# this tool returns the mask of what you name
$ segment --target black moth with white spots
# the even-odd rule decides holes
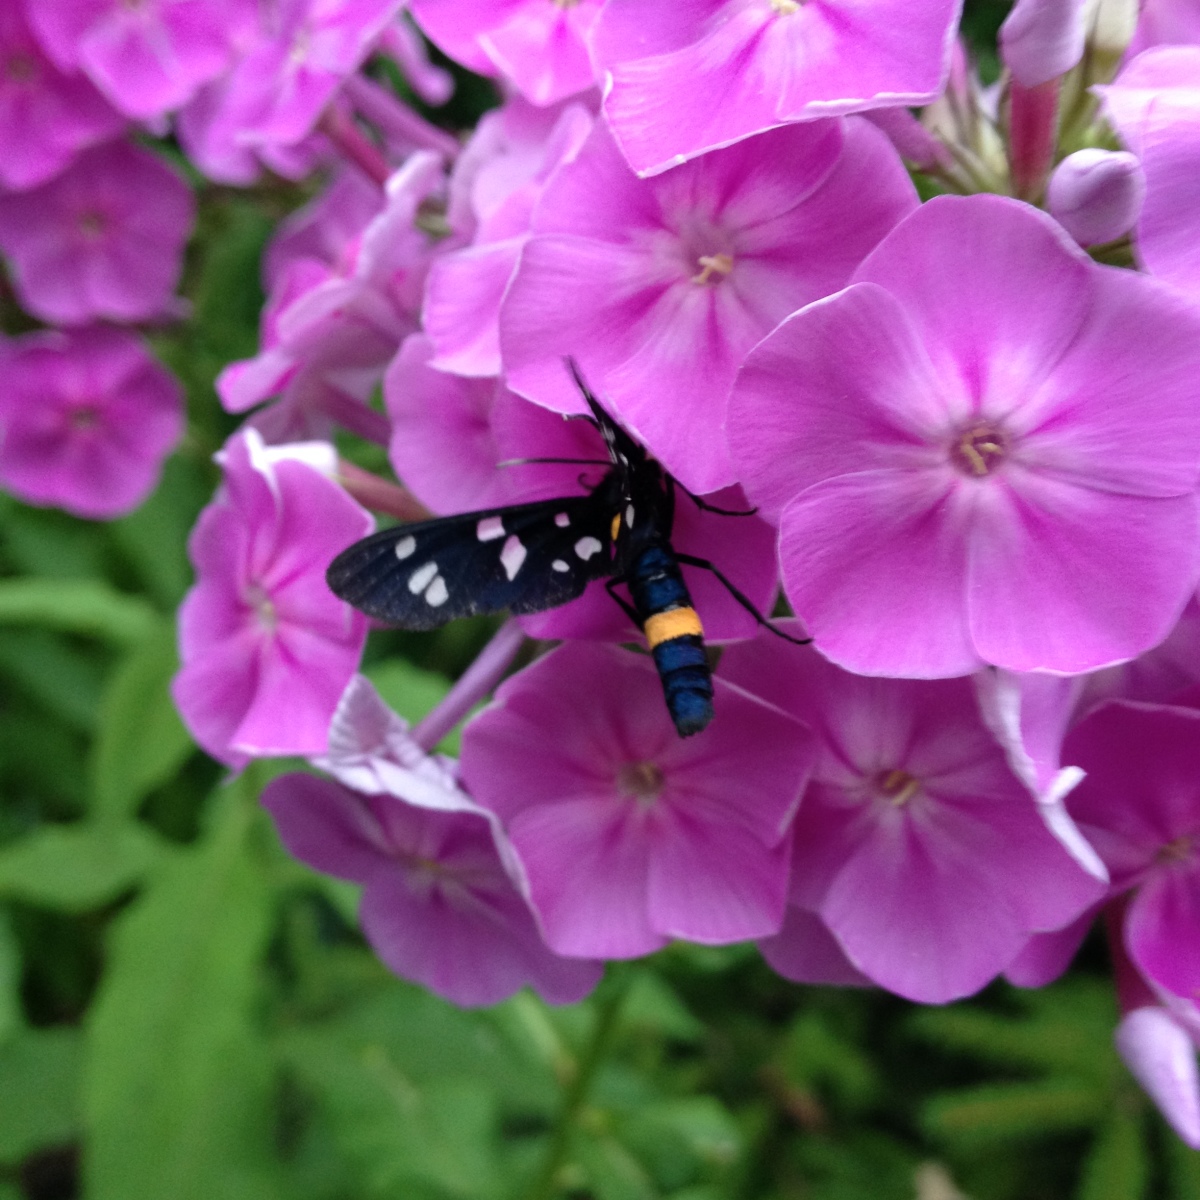
[[[582,594],[590,582],[614,575],[614,544],[611,537],[612,519],[625,500],[621,473],[614,469],[588,494],[471,513],[394,527],[361,540],[336,557],[326,576],[332,592],[369,615],[409,630],[429,630],[462,617],[508,609],[515,613],[537,612],[566,603]]]

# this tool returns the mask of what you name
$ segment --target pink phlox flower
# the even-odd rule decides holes
[[[747,351],[793,309],[842,287],[866,254],[917,203],[912,184],[894,150],[879,131],[859,118],[784,127],[707,155],[651,180],[638,179],[624,162],[604,124],[598,124],[575,159],[559,167],[534,212],[533,229],[503,302],[500,319],[502,359],[510,387],[534,401],[563,412],[581,412],[582,401],[561,364],[564,356],[576,357],[593,388],[675,477],[697,494],[728,486],[737,479],[722,436],[728,390]]]
[[[448,763],[426,757],[408,736],[404,723],[388,710],[367,682],[356,676],[335,714],[330,732],[330,754],[324,762],[338,783],[296,773],[273,781],[262,795],[288,851],[317,870],[364,885],[359,918],[366,938],[387,968],[459,1005],[474,1006],[497,1003],[528,983],[551,1004],[581,1000],[600,979],[599,963],[559,958],[543,944],[530,909],[506,868],[504,836],[493,816],[480,809],[456,784]]]
[[[809,648],[794,647],[764,634],[726,649],[719,674],[792,714],[814,729],[818,756],[794,825],[791,903],[818,915],[855,968],[876,983],[913,1000],[938,1004],[972,993],[1010,964],[1034,932],[1062,928],[1103,895],[1106,885],[1084,872],[1049,833],[1025,785],[1010,771],[1004,753],[981,720],[970,680],[916,681],[866,678],[842,671]],[[771,961],[782,960],[786,946],[771,949]]]
[[[126,122],[123,117],[110,106],[85,77],[75,71],[62,72],[47,58],[30,32],[20,5],[7,5],[0,13],[0,185],[17,191],[42,184],[67,166],[76,152],[118,134]]]
[[[294,145],[308,136],[345,79],[360,67],[383,30],[394,20],[402,0],[280,0],[223,84],[220,104],[236,128],[234,140],[245,146]]]
[[[264,315],[262,349],[255,358],[229,365],[218,378],[217,390],[227,408],[238,412],[279,393],[285,408],[315,412],[366,435],[387,440],[363,406],[404,338],[415,329],[426,271],[435,250],[428,235],[416,227],[419,205],[442,185],[443,177],[439,155],[418,151],[388,182],[384,207],[343,250],[342,260],[334,267],[309,258],[295,258],[283,269]]]
[[[758,948],[771,968],[785,978],[798,983],[819,985],[873,987],[873,981],[853,964],[818,913],[791,903],[787,908],[782,928],[777,935],[759,940]]]
[[[470,0],[411,0],[411,16],[435,45],[450,57],[479,74],[504,76],[530,103],[546,106],[594,86],[597,82],[589,56],[588,38],[602,6],[602,0],[576,0],[570,4],[549,0],[496,0],[482,5]]]
[[[255,756],[324,753],[332,714],[358,665],[366,634],[366,619],[330,593],[324,579],[325,567],[343,548],[372,530],[373,520],[331,478],[337,459],[327,442],[267,448],[256,430],[250,429],[232,439],[218,457],[224,472],[224,486],[198,519],[188,547],[198,578],[179,611],[181,669],[172,686],[173,697],[194,738],[213,756],[238,768]]]
[[[453,75],[442,67],[436,66],[430,60],[427,45],[416,28],[404,18],[385,28],[380,38],[378,49],[392,59],[415,94],[427,104],[438,107],[444,104],[453,96],[455,85]]]
[[[696,737],[680,740],[667,713],[651,660],[610,646],[567,643],[500,685],[494,704],[466,725],[461,776],[473,798],[499,815],[510,837],[546,941],[559,954],[625,959],[655,950],[676,936],[714,945],[777,932],[783,918],[790,851],[787,833],[813,759],[809,731],[794,719],[717,679],[714,722]]]
[[[638,0],[609,0],[592,36],[596,63],[609,75],[603,111],[626,158],[638,174],[650,174],[780,124],[887,107],[920,105],[933,100],[945,85],[961,5],[955,0],[705,0],[684,5],[647,5]]]
[[[433,348],[424,333],[409,337],[385,374],[384,394],[392,429],[389,456],[399,478],[432,512],[448,515],[558,497],[575,497],[601,480],[610,463],[603,440],[589,420],[570,420],[517,396],[499,379],[463,378],[434,369]],[[779,588],[772,529],[754,516],[729,517],[700,511],[688,497],[678,496],[673,543],[682,552],[712,559],[762,611],[769,611]],[[639,635],[599,582],[578,599],[548,612],[519,618],[522,627],[534,638],[572,638],[631,641]],[[753,619],[710,573],[687,566],[683,569],[709,639],[716,641],[749,636],[756,630]],[[707,497],[710,503],[736,512],[748,508],[740,489],[731,488]],[[595,465],[522,463],[521,459],[564,458]]]
[[[1195,0],[1140,0],[1137,30],[1126,54],[1130,60],[1146,49],[1160,45],[1200,44],[1200,4]]]
[[[1124,920],[1124,944],[1133,963],[1147,979],[1177,996],[1195,1000],[1200,992],[1200,710],[1115,700],[1098,708],[1067,736],[1062,757],[1088,773],[1066,802],[1072,815],[1107,864],[1116,890],[1135,889]]]
[[[1021,87],[1032,88],[1063,75],[1078,63],[1083,56],[1088,19],[1087,0],[1018,0],[999,30],[999,42],[1002,60]]]
[[[1147,1003],[1124,1013],[1114,1035],[1116,1048],[1127,1067],[1180,1138],[1194,1150],[1200,1149],[1200,1073],[1197,1069],[1196,1049],[1200,1039],[1184,1025],[1169,1007],[1153,1003]]]
[[[1088,148],[1069,154],[1053,171],[1047,189],[1047,208],[1080,245],[1087,246],[1113,241],[1132,228],[1140,214],[1145,195],[1145,174],[1136,156],[1128,152]]]
[[[113,0],[56,0],[52,3],[26,0],[30,20],[48,52],[65,69],[82,69],[120,111],[139,121],[159,116],[187,102],[199,86],[216,77],[229,65],[237,40],[253,27],[257,10],[254,0]]]
[[[310,259],[333,266],[348,259],[352,247],[366,226],[383,208],[385,196],[381,189],[353,167],[344,167],[335,173],[329,183],[308,203],[280,222],[268,243],[263,256],[263,285],[271,293],[288,264],[297,259]]]
[[[111,519],[137,507],[156,486],[163,461],[184,432],[183,394],[174,377],[151,356],[135,334],[115,329],[91,328],[71,332],[47,331],[11,339],[0,351],[4,387],[0,394],[0,485],[29,503],[59,506],[76,515],[93,519]]]
[[[450,179],[447,219],[452,229],[471,234],[471,245],[439,256],[432,265],[427,284],[422,324],[437,349],[435,365],[440,369],[471,376],[492,376],[500,374],[499,308],[528,234],[532,212],[556,166],[576,155],[594,124],[593,114],[582,104],[572,103],[552,108],[538,108],[516,97],[496,111],[485,115],[455,164]]]
[[[25,192],[0,195],[0,247],[8,257],[20,305],[43,320],[71,325],[102,318],[133,322],[158,318],[170,312],[173,292],[182,270],[182,253],[194,220],[195,204],[189,187],[176,171],[150,151],[122,141],[83,150],[63,172],[43,185]]]
[[[989,663],[1019,671],[1078,673],[1133,658],[1164,639],[1178,620],[1200,574],[1197,479],[1200,469],[1200,315],[1154,279],[1094,264],[1048,216],[1009,198],[935,197],[900,225],[858,271],[852,286],[793,315],[752,351],[733,390],[728,425],[730,448],[749,497],[779,528],[784,589],[825,656],[858,673],[924,678],[964,674]]]
[[[1135,249],[1140,263],[1147,271],[1180,289],[1194,302],[1200,305],[1200,45],[1164,47],[1147,51],[1134,60],[1103,93],[1106,110],[1127,145],[1139,155],[1145,176],[1145,200],[1136,229]]]

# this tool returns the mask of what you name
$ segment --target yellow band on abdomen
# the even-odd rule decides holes
[[[699,617],[692,607],[682,607],[647,617],[644,626],[644,632],[651,650],[661,643],[683,636],[690,635],[703,636],[703,629]]]

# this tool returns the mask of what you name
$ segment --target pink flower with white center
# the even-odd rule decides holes
[[[0,186],[16,190],[37,186],[62,170],[77,151],[117,134],[126,123],[86,78],[76,72],[63,73],[48,59],[32,36],[19,5],[6,5],[0,12]]]
[[[367,940],[388,968],[461,1006],[494,1005],[528,983],[549,1003],[569,1003],[582,998],[600,980],[600,964],[555,956],[542,941],[532,914],[505,865],[512,857],[495,817],[480,808],[457,786],[452,761],[426,755],[365,679],[355,676],[339,704],[329,730],[330,754],[318,764],[335,775],[337,783],[297,773],[273,781],[262,795],[286,847],[296,857],[323,872],[364,885],[359,917]]]
[[[257,756],[322,753],[326,748],[330,720],[357,667],[366,635],[366,618],[328,592],[324,566],[347,545],[371,531],[373,520],[330,478],[336,462],[332,446],[319,442],[268,449],[252,428],[232,439],[218,457],[224,472],[224,485],[194,527],[188,548],[198,579],[180,608],[179,642],[182,667],[172,686],[173,697],[194,738],[213,756],[236,767]]]
[[[394,18],[403,0],[280,0],[229,74],[199,99],[201,107],[184,122],[185,140],[207,145],[206,157],[220,173],[215,177],[238,173],[236,150],[294,146],[308,136],[345,80],[361,66],[378,37]]]
[[[334,421],[375,440],[387,441],[382,419],[365,404],[403,339],[415,329],[425,276],[434,251],[430,237],[415,226],[418,208],[443,182],[440,157],[429,152],[417,152],[388,181],[383,209],[345,246],[342,261],[331,265],[309,258],[294,258],[281,272],[263,317],[262,349],[255,358],[230,364],[217,379],[217,390],[227,410],[243,411],[272,396],[280,395],[284,428]]]
[[[80,517],[108,520],[136,508],[156,486],[163,461],[184,432],[183,394],[175,378],[148,353],[138,337],[122,330],[95,328],[69,332],[43,332],[12,339],[0,351],[0,370],[5,384],[0,393],[0,485],[29,503],[59,506]]]
[[[781,124],[888,107],[921,105],[934,99],[945,85],[961,4],[956,0],[694,0],[690,3],[646,5],[642,0],[608,0],[593,35],[594,58],[610,78],[604,113],[628,162],[640,174],[653,174],[695,156]]]
[[[1124,944],[1134,964],[1147,979],[1177,996],[1193,999],[1200,995],[1200,797],[1200,710],[1116,700],[1099,708],[1066,737],[1063,759],[1083,768],[1087,775],[1066,801],[1072,815],[1107,864],[1116,890],[1135,889],[1124,922]]]
[[[811,735],[800,722],[717,680],[715,720],[703,733],[684,741],[674,732],[651,660],[611,647],[569,642],[501,685],[494,704],[468,724],[463,737],[462,778],[471,796],[502,819],[525,877],[527,892],[548,945],[562,955],[627,959],[660,948],[673,936],[716,945],[776,932],[783,918],[790,853],[787,833],[812,762]]]
[[[918,1002],[941,1003],[975,992],[1016,958],[1032,933],[1065,926],[1105,892],[1105,884],[1083,872],[1046,829],[1026,787],[1009,769],[1004,754],[981,720],[969,680],[921,681],[870,679],[843,672],[810,649],[795,647],[764,635],[725,650],[719,675],[782,708],[813,728],[819,746],[812,777],[795,821],[791,902],[820,916],[854,968],[882,986]],[[792,947],[777,938],[763,950],[781,971]]]
[[[588,52],[588,38],[602,6],[602,0],[495,0],[481,5],[475,0],[411,0],[411,16],[435,45],[450,57],[479,74],[504,76],[528,101],[544,107],[594,86],[597,81]]]
[[[471,233],[472,245],[437,256],[430,269],[423,312],[423,326],[436,348],[436,367],[469,377],[500,375],[499,309],[528,234],[532,211],[558,163],[572,159],[592,128],[594,117],[582,104],[572,103],[557,109],[539,109],[517,98],[483,118],[456,162],[450,180],[447,220],[453,230]]]
[[[15,288],[22,307],[43,320],[63,324],[80,324],[101,318],[135,322],[160,317],[169,310],[182,267],[182,254],[195,216],[191,190],[179,174],[151,152],[123,141],[84,150],[65,171],[40,187],[24,192],[0,195],[0,247],[9,259]]]
[[[200,85],[217,76],[230,62],[233,41],[254,23],[257,5],[251,0],[84,0],[25,0],[29,17],[45,48],[63,69],[82,69],[120,111],[137,120],[156,117],[186,102]]]
[[[598,124],[574,160],[564,164],[550,181],[533,216],[533,237],[526,245],[500,311],[500,338],[505,373],[513,390],[559,412],[582,412],[582,402],[561,362],[566,355],[577,359],[594,389],[626,427],[690,490],[703,494],[736,481],[722,433],[728,390],[747,351],[790,311],[842,287],[867,253],[917,204],[913,186],[885,135],[859,118],[776,129],[647,180],[638,179],[625,164],[604,124]]]
[[[1135,247],[1140,263],[1147,271],[1180,289],[1194,302],[1200,303],[1200,76],[1200,46],[1170,46],[1146,51],[1126,67],[1111,86],[1102,89],[1106,110],[1128,147],[1139,155],[1145,176],[1145,200],[1136,231]]]
[[[1166,288],[1141,274],[1095,265],[1049,217],[1012,199],[935,197],[899,226],[857,272],[851,287],[792,316],[752,351],[733,390],[727,433],[747,494],[779,528],[784,588],[824,656],[858,673],[926,678],[964,674],[989,663],[1019,671],[1078,673],[1132,658],[1166,637],[1195,589],[1200,567],[1200,315]]]

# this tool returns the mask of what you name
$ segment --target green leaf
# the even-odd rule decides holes
[[[93,580],[56,580],[37,578],[0,579],[0,625],[32,626],[98,637],[120,645],[133,645],[145,638],[159,619],[149,604],[139,598],[121,593],[103,583]]]
[[[122,819],[132,816],[147,793],[171,778],[195,748],[175,709],[168,688],[178,666],[174,629],[165,621],[160,621],[140,644],[130,652],[110,678],[99,709],[90,763],[94,810],[96,817]]]
[[[140,899],[120,919],[111,938],[108,968],[88,1019],[83,1103],[89,1134],[83,1169],[88,1200],[128,1200],[132,1197],[169,1197],[173,1200],[264,1200],[275,1192],[275,1171],[269,1135],[271,1062],[251,1023],[259,991],[259,967],[269,930],[272,904],[261,872],[249,853],[249,833],[257,815],[257,778],[253,770],[215,798],[215,812],[205,840],[166,864]]]
[[[38,628],[14,629],[0,626],[0,672],[19,687],[31,699],[78,732],[88,733],[94,723],[107,666],[97,648],[73,647],[61,636]]]
[[[77,1136],[79,1125],[77,1096],[81,1039],[77,1030],[65,1027],[27,1030],[0,1047],[0,1163],[15,1164],[32,1152],[72,1140]]]
[[[1142,1121],[1139,1113],[1130,1113],[1118,1108],[1114,1110],[1100,1132],[1084,1162],[1079,1186],[1076,1196],[1077,1200],[1142,1200],[1148,1183],[1149,1168]]]
[[[6,914],[0,909],[0,1047],[22,1028],[23,1016],[19,991],[22,965],[20,948],[14,936]]]
[[[1037,1137],[1088,1127],[1108,1109],[1109,1097],[1086,1081],[1055,1079],[1044,1082],[989,1084],[941,1094],[926,1104],[921,1123],[933,1137],[963,1144],[981,1145],[1000,1140],[1023,1137]]]
[[[0,896],[67,912],[87,912],[113,900],[141,880],[162,855],[164,844],[144,827],[130,824],[114,827],[80,824],[45,826],[0,849]]]

